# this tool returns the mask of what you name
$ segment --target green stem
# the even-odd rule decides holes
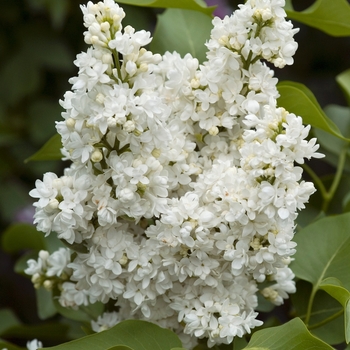
[[[322,209],[325,213],[326,212],[330,203],[333,198],[336,191],[339,185],[341,179],[345,164],[348,147],[348,142],[345,147],[342,150],[340,154],[336,173],[331,186],[324,199],[324,201]]]
[[[310,320],[312,309],[313,303],[317,290],[318,289],[313,286],[310,296],[310,298],[308,304],[307,310],[305,318],[305,324],[308,328],[308,324]]]
[[[339,156],[338,164],[336,173],[331,186],[328,191],[319,177],[307,164],[303,164],[302,167],[310,176],[318,189],[319,189],[323,198],[322,211],[325,212],[327,211],[330,203],[333,198],[338,187],[341,179],[345,164],[348,148],[349,144],[346,145],[342,150]]]
[[[112,50],[113,54],[114,64],[117,70],[118,76],[118,77],[122,82],[122,78],[120,64],[118,53],[116,50]]]
[[[322,321],[312,325],[307,328],[310,330],[315,329],[324,325],[330,322],[343,314],[344,310],[342,309],[340,310],[331,316],[323,320]]]
[[[312,179],[314,183],[321,193],[321,194],[324,199],[327,195],[327,191],[323,183],[319,177],[313,170],[311,167],[310,167],[305,163],[301,165],[304,170],[309,174]]]

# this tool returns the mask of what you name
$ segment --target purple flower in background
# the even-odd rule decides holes
[[[35,212],[35,208],[31,205],[29,205],[25,207],[20,209],[15,215],[15,222],[22,222],[26,223],[33,224],[33,217]]]
[[[223,18],[227,15],[233,14],[232,13],[232,9],[228,4],[226,0],[206,0],[207,5],[210,6],[217,6],[214,12],[214,15],[219,17],[222,18]]]

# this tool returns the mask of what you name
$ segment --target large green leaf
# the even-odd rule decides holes
[[[206,53],[207,49],[204,44],[209,38],[212,27],[211,18],[205,14],[189,10],[171,9],[167,9],[164,13],[158,16],[158,20],[151,46],[152,51],[162,54],[168,51],[176,51],[183,56],[188,53],[202,62],[206,59]]]
[[[175,8],[191,10],[198,11],[208,15],[211,15],[215,8],[216,7],[207,7],[204,1],[188,0],[175,0],[177,1],[169,0],[119,0],[118,3],[128,4],[131,5],[148,7],[169,8]]]
[[[61,147],[62,149],[61,136],[58,134],[56,134],[50,138],[35,154],[25,160],[25,162],[34,161],[56,160],[62,159],[62,155],[60,151]]]
[[[5,251],[9,253],[14,253],[23,250],[33,249],[36,250],[46,249],[46,245],[45,241],[44,236],[41,232],[37,231],[33,225],[23,223],[13,224],[14,225],[9,226],[3,234],[2,239],[2,246]]]
[[[350,290],[350,261],[349,257],[350,253],[350,237],[349,233],[350,225],[350,213],[323,218],[308,226],[299,232],[295,237],[295,241],[298,245],[294,260],[291,265],[292,270],[298,278],[311,282],[317,288],[320,286],[322,281],[328,277],[335,277],[341,282],[346,289]]]
[[[308,349],[328,350],[332,349],[332,347],[310,334],[303,322],[299,318],[295,318],[281,326],[264,329],[254,333],[248,345],[248,346],[243,349],[258,350],[310,350]]]
[[[181,342],[175,333],[151,323],[145,321],[135,320],[128,320],[120,323],[108,330],[98,333],[61,345],[44,349],[51,350],[105,350],[117,345],[125,345],[138,350],[170,350],[175,347],[181,347]]]
[[[342,130],[343,137],[350,138],[350,108],[342,106],[334,105],[329,105],[325,107],[324,111],[329,119],[333,121],[337,125],[338,129]],[[346,145],[348,141],[345,141],[323,130],[319,129],[315,129],[315,135],[318,139],[318,143],[326,150],[330,152],[338,157],[340,153]]]
[[[284,81],[278,84],[278,90],[280,94],[278,101],[278,105],[293,113],[302,117],[304,124],[309,124],[314,127],[319,128],[336,136],[346,141],[350,141],[350,139],[345,138],[335,123],[327,117],[318,103],[315,97],[309,89],[304,84],[288,81]]]
[[[325,279],[320,283],[320,289],[324,290],[330,295],[337,300],[343,306],[344,310],[345,338],[346,342],[349,343],[350,339],[350,302],[350,292],[342,286],[341,282],[337,279],[333,277],[329,277]]]
[[[329,344],[339,344],[345,342],[344,325],[344,319],[343,314],[338,314],[342,312],[343,308],[338,301],[324,291],[320,289],[316,294],[312,306],[309,323],[309,331],[315,336]],[[297,289],[296,293],[292,294],[291,297],[293,308],[296,316],[304,320],[308,309],[308,305],[312,289],[312,285],[308,281],[299,280],[296,285]],[[334,315],[339,315],[338,317],[334,317]]]
[[[325,32],[330,35],[337,36],[350,36],[350,6],[347,0],[318,0],[308,8],[305,10],[300,12],[294,11],[292,4],[292,0],[286,0],[286,13],[289,18],[316,28]]]

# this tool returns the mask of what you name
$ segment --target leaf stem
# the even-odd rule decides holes
[[[343,314],[344,310],[342,309],[340,310],[331,316],[319,322],[308,327],[309,330],[315,329],[324,325],[330,322]]]
[[[332,183],[328,191],[319,177],[307,164],[303,164],[302,167],[310,176],[318,189],[319,189],[323,198],[322,211],[325,212],[328,210],[329,205],[332,200],[339,185],[343,172],[345,164],[349,144],[347,143],[340,153],[337,168],[337,170]]]
[[[301,165],[304,170],[309,174],[317,188],[319,189],[323,198],[325,198],[327,195],[327,191],[323,183],[319,177],[313,170],[312,168],[305,163]]]
[[[307,310],[304,323],[308,328],[308,324],[310,320],[312,309],[314,299],[317,291],[317,287],[313,286],[310,296],[310,298],[308,304]]]
[[[114,62],[114,64],[117,70],[118,76],[118,78],[121,80],[119,81],[123,81],[122,78],[120,65],[119,56],[118,52],[116,50],[112,50]]]
[[[338,164],[336,173],[331,186],[329,190],[324,198],[324,201],[322,209],[325,213],[326,212],[330,203],[333,198],[336,191],[339,185],[343,172],[344,168],[349,144],[347,143],[345,147],[344,146],[339,156]]]

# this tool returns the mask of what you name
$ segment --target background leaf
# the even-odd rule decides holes
[[[350,105],[350,69],[347,70],[337,75],[336,78],[337,83],[339,84],[342,89],[347,100],[349,107]]]
[[[183,56],[189,53],[201,62],[205,61],[207,48],[204,44],[209,38],[212,27],[211,18],[205,14],[194,11],[175,9],[167,9],[163,14],[159,15],[156,28],[154,34],[154,38],[151,44],[151,51],[163,54],[167,51],[171,52],[176,51]]]
[[[342,106],[336,105],[329,105],[324,108],[324,111],[328,118],[334,122],[337,126],[339,130],[342,130],[343,137],[350,138],[350,108]],[[338,157],[344,147],[346,146],[347,142],[342,139],[331,134],[330,133],[320,129],[315,129],[314,131],[319,143],[326,151],[330,152]]]
[[[303,322],[299,318],[295,318],[281,326],[268,328],[258,331],[253,334],[248,346],[243,349],[260,350],[310,350],[308,349],[328,350],[332,349],[332,347],[310,334]]]
[[[48,291],[44,288],[38,288],[40,289],[36,289],[36,295],[37,305],[38,315],[40,319],[45,320],[53,316],[57,313],[57,311],[53,302],[52,297],[52,292]]]
[[[5,251],[9,253],[13,253],[18,252],[22,250],[34,249],[38,251],[46,249],[46,245],[43,233],[36,230],[35,226],[28,224],[23,223],[13,224],[14,225],[9,226],[3,234],[2,239],[2,246]]]
[[[350,261],[349,257],[350,253],[350,237],[349,233],[350,221],[350,213],[323,218],[308,226],[296,234],[294,240],[298,244],[296,253],[294,257],[295,259],[290,266],[297,277],[310,282],[314,285],[320,286],[321,281],[328,277],[334,277],[341,281],[346,289],[350,290]]]
[[[345,299],[347,295],[344,296],[350,288],[350,261],[349,257],[350,251],[350,237],[349,233],[350,221],[350,213],[323,218],[308,226],[299,232],[294,239],[298,246],[291,268],[297,277],[309,282],[313,285],[313,290],[317,291],[316,297],[320,294],[319,289],[323,289],[333,297],[344,304],[346,309],[345,322],[346,332],[348,329],[349,325],[347,310],[348,305]],[[337,313],[337,310],[332,310],[330,314],[317,320],[314,319],[312,323],[318,323]],[[324,303],[324,308],[330,309],[330,303]],[[315,305],[313,305],[312,312],[315,313]],[[349,335],[345,334],[347,340]]]
[[[339,280],[333,277],[330,277],[323,280],[320,284],[320,289],[324,290],[330,295],[337,300],[343,306],[344,310],[344,321],[345,331],[344,329],[346,343],[349,343],[350,339],[350,322],[349,324],[350,316],[350,306],[349,302],[350,298],[350,292],[344,288],[341,284]]]
[[[117,345],[118,344],[125,345],[138,350],[169,350],[175,347],[181,347],[181,342],[175,333],[151,323],[145,321],[135,320],[128,320],[120,323],[108,330],[98,333],[61,345],[44,349],[51,350],[104,350]]]
[[[344,140],[350,141],[350,139],[346,139],[342,134],[336,124],[331,120],[330,120],[319,105],[315,97],[309,89],[304,84],[287,81],[280,82],[277,87],[280,94],[281,95],[278,100],[278,106],[283,107],[290,112],[294,113],[302,117],[304,124],[309,124],[314,127],[319,128],[336,136]]]
[[[318,290],[314,299],[309,323],[310,331],[312,334],[329,344],[339,344],[345,342],[344,325],[344,318],[342,314],[325,324],[321,324],[319,323],[339,312],[343,309],[339,302],[337,301],[323,290]],[[299,280],[297,283],[297,292],[291,295],[292,303],[295,315],[303,320],[305,318],[312,288],[312,286],[308,281]]]
[[[211,15],[215,7],[207,7],[204,1],[186,0],[175,0],[177,1],[169,0],[122,0],[117,2],[120,3],[127,4],[131,5],[147,7],[170,8],[177,8],[198,11],[208,15]]]
[[[20,324],[19,320],[18,319],[14,313],[9,309],[4,309],[0,310],[0,321],[1,319],[0,326],[0,335],[9,328]]]
[[[337,36],[350,36],[350,24],[349,20],[350,14],[350,4],[345,0],[318,0],[308,8],[305,10],[300,12],[294,11],[292,4],[292,0],[286,0],[286,11],[288,18],[293,19],[300,22],[323,31],[330,35]]]
[[[50,138],[43,146],[42,148],[33,155],[26,159],[25,162],[33,161],[54,160],[58,160],[62,159],[62,155],[60,151],[62,147],[61,139],[61,135],[57,134],[56,134]]]

